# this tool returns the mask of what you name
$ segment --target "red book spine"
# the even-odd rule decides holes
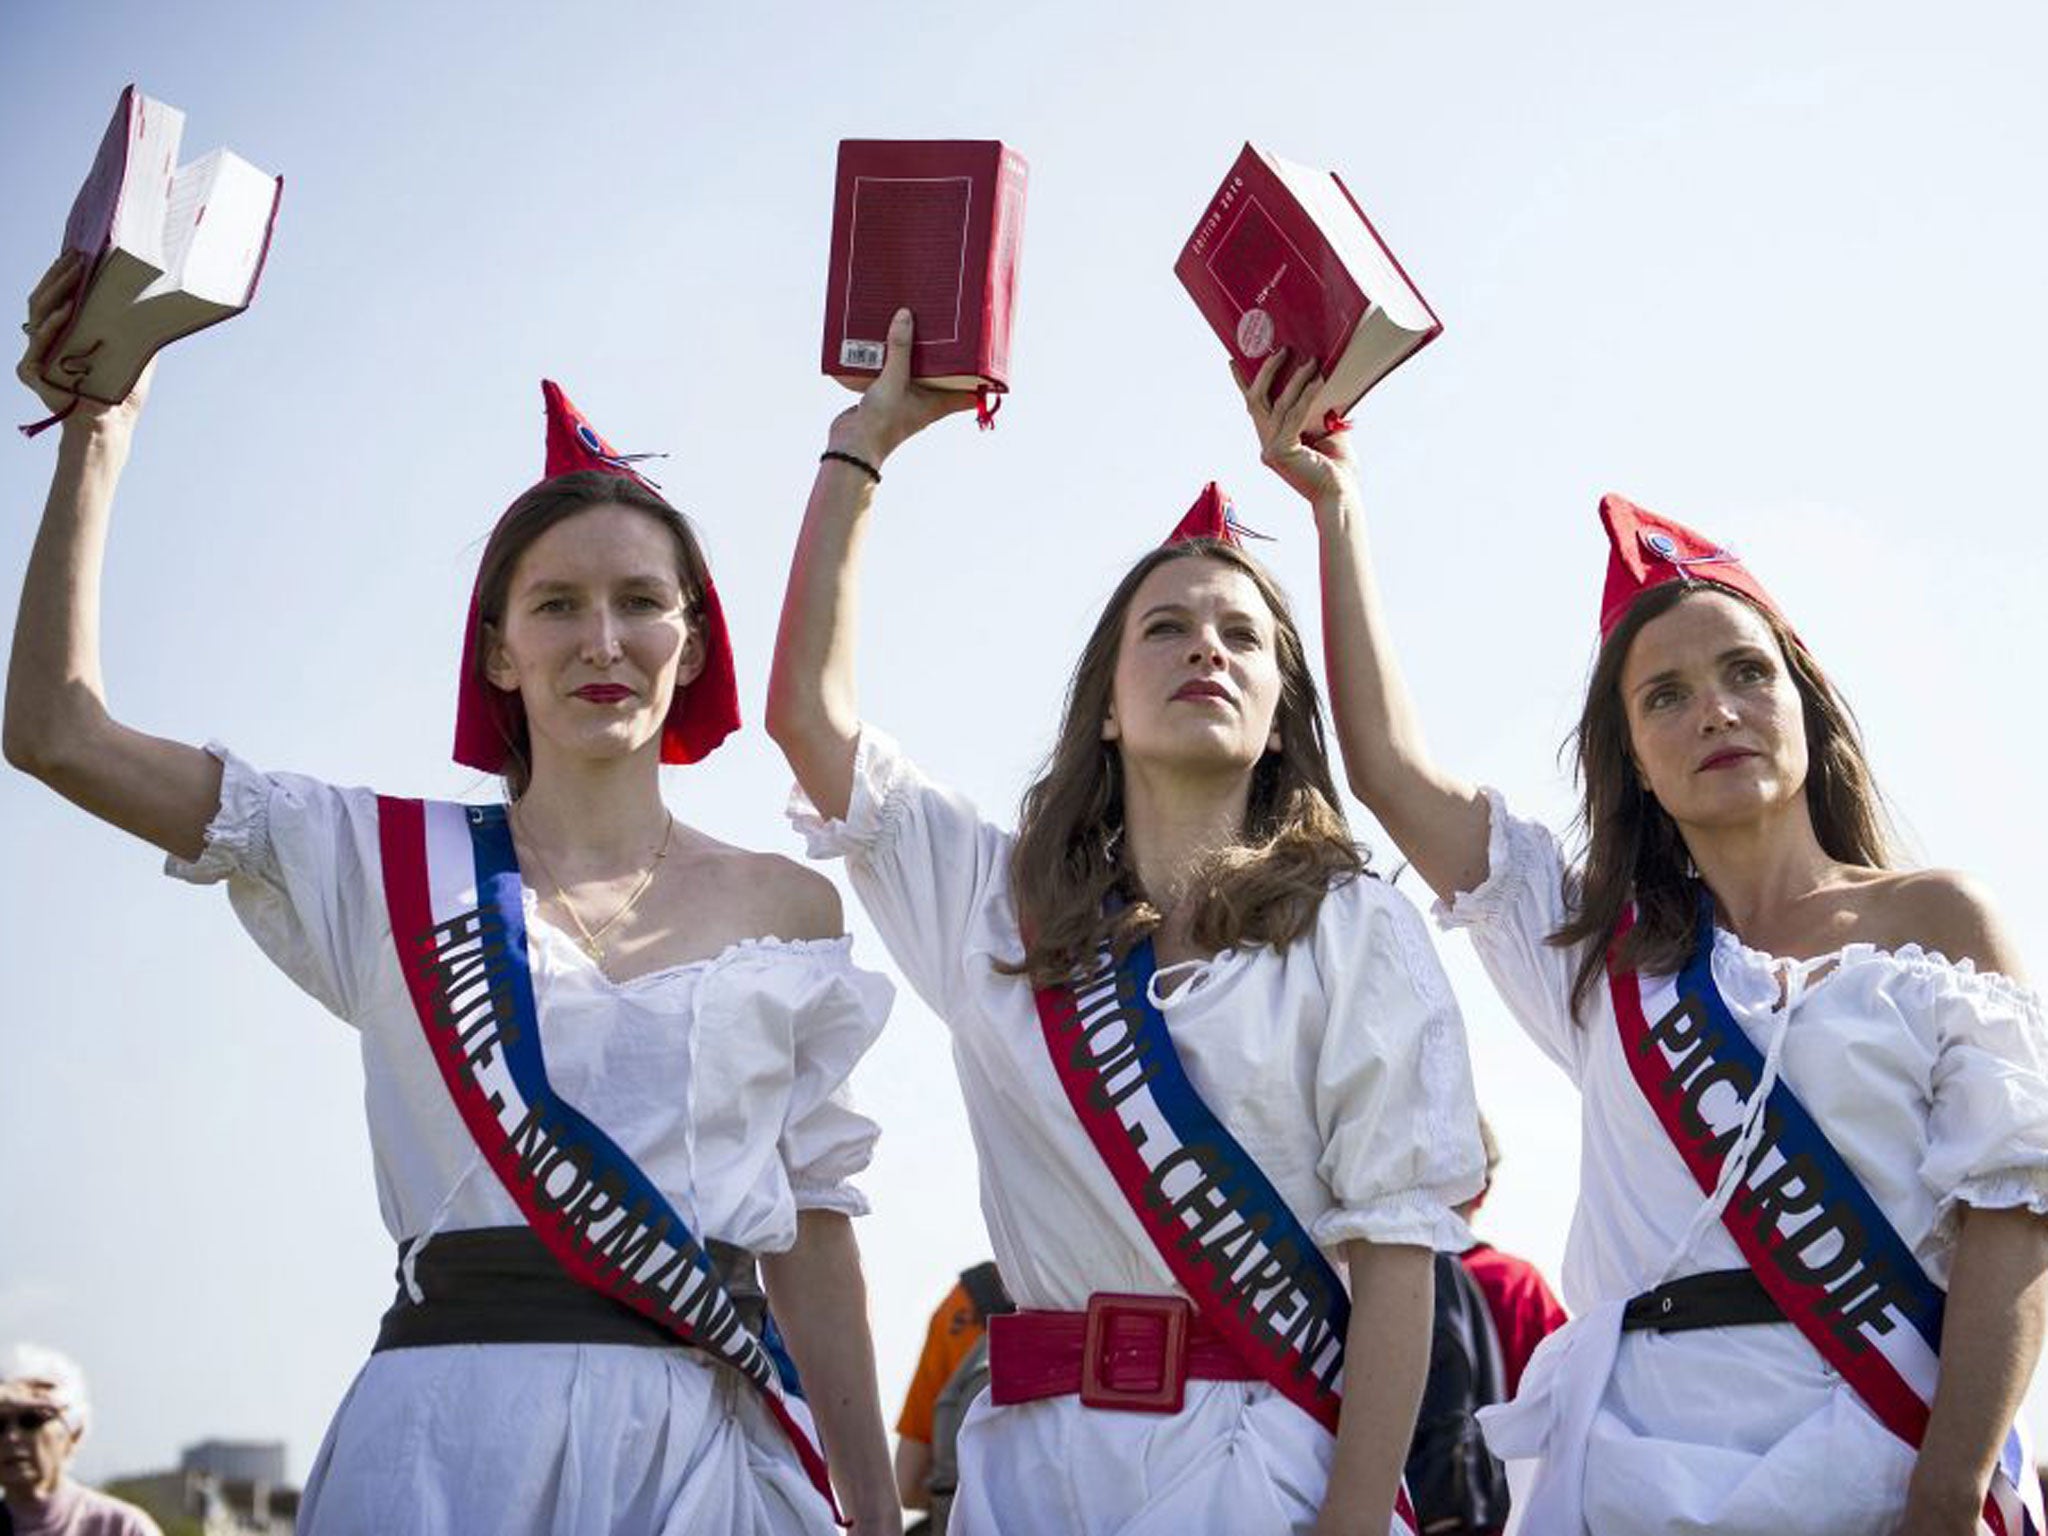
[[[70,317],[37,359],[39,369],[63,354],[86,308],[84,301],[110,249],[112,232],[127,182],[131,153],[143,134],[142,99],[133,83],[123,88],[93,164],[69,211],[64,236],[65,250],[86,254],[91,268],[77,288]],[[70,381],[45,375],[45,381],[63,388]]]
[[[133,84],[124,88],[87,178],[80,188],[68,215],[64,236],[65,249],[83,252],[96,259],[103,254],[110,240],[126,182],[131,151],[142,134],[141,100]]]
[[[284,178],[281,174],[274,177],[274,189],[271,209],[265,228],[260,251],[247,289],[243,298],[241,307],[244,311],[252,304],[267,262],[274,235],[284,184]]]
[[[978,371],[998,390],[1007,390],[1028,183],[1028,168],[1022,156],[1006,147],[1001,153],[994,193],[994,226],[983,303],[983,340]]]

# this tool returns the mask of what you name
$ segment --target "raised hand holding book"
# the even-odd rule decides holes
[[[69,211],[63,245],[91,262],[68,321],[39,358],[41,378],[51,386],[97,402],[116,405],[127,397],[153,354],[170,342],[239,313],[251,303],[269,246],[283,182],[223,148],[183,165],[176,164],[185,115],[131,86],[124,88],[92,168]]]
[[[1306,420],[1329,422],[1342,417],[1373,386],[1442,331],[1441,323],[1336,173],[1311,170],[1247,144],[1202,215],[1175,264],[1175,273],[1228,350],[1241,379],[1250,380],[1266,357],[1284,347],[1294,359],[1316,359],[1323,379]],[[1293,365],[1276,375],[1276,390]]]

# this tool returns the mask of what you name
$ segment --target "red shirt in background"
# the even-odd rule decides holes
[[[1528,1359],[1542,1339],[1567,1321],[1566,1312],[1533,1264],[1482,1242],[1460,1256],[1485,1297],[1494,1320],[1502,1352],[1508,1397],[1514,1397]]]

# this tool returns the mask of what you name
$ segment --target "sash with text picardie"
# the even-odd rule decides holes
[[[1119,965],[1106,945],[1074,983],[1036,990],[1035,1000],[1052,1065],[1075,1113],[1160,1256],[1206,1322],[1268,1383],[1334,1434],[1339,1423],[1349,1300],[1344,1284],[1278,1191],[1194,1089],[1149,989],[1156,965],[1150,939],[1135,945]],[[1404,1488],[1395,1511],[1403,1530],[1417,1525]]]
[[[560,1097],[548,1080],[529,965],[522,888],[506,808],[380,797],[378,803],[383,879],[394,944],[425,1037],[468,1132],[535,1233],[571,1277],[651,1318],[685,1344],[733,1368],[755,1386],[817,1489],[838,1513],[822,1451],[788,1405],[790,1392],[767,1345],[746,1327],[704,1249],[660,1189],[606,1133]]]
[[[1924,1437],[1937,1384],[1945,1295],[1782,1077],[1763,1106],[1761,1131],[1721,1219],[1771,1298],[1891,1432],[1917,1450]],[[1624,1053],[1639,1088],[1701,1191],[1712,1196],[1764,1071],[1763,1057],[1732,1015],[1714,980],[1712,907],[1703,900],[1699,934],[1689,961],[1677,975],[1653,978],[1609,967],[1609,984]],[[2002,1446],[1978,1529],[2002,1536],[2041,1536],[2040,1493],[2023,1437],[2015,1426]],[[1635,921],[1632,909],[1617,927],[1616,942]]]

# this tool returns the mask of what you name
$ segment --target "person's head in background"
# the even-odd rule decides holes
[[[87,1427],[91,1411],[83,1372],[65,1355],[40,1346],[22,1343],[0,1357],[0,1492],[11,1504],[46,1500],[57,1491]]]

